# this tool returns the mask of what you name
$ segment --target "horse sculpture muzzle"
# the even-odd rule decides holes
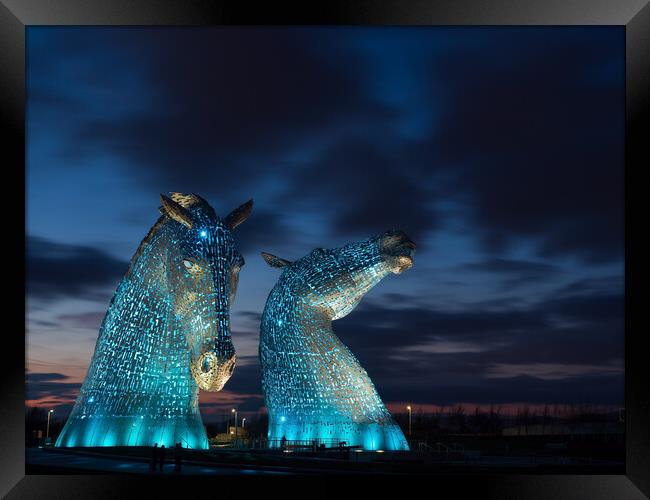
[[[392,273],[399,274],[413,266],[413,257],[415,253],[416,245],[403,231],[397,230],[389,230],[381,236],[379,243],[380,254],[388,265]]]
[[[207,301],[211,306],[216,308],[217,312],[213,313],[211,320],[206,323],[199,323],[195,325],[195,337],[199,336],[200,340],[195,341],[190,354],[190,367],[193,378],[200,389],[211,392],[217,392],[221,390],[232,375],[236,364],[236,354],[230,333],[229,316],[224,309],[224,305],[216,301]]]
[[[230,342],[230,349],[225,349],[227,352],[218,354],[213,350],[209,350],[200,354],[197,359],[191,362],[191,371],[194,379],[200,389],[211,392],[217,392],[223,389],[226,383],[232,375],[236,364],[236,355],[232,346],[232,342]]]

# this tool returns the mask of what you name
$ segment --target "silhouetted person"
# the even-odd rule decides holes
[[[284,450],[286,445],[286,441],[287,441],[285,436],[284,435],[281,439],[281,449]]]
[[[160,471],[163,471],[163,468],[165,460],[165,446],[164,444],[160,447],[159,466]]]
[[[174,452],[175,468],[175,472],[179,473],[181,472],[182,458],[182,446],[180,442],[176,444]]]
[[[156,470],[158,454],[158,443],[155,443],[153,447],[152,448],[152,453],[150,465],[150,469],[151,471],[155,471]]]

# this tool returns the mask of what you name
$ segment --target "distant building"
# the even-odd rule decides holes
[[[230,426],[227,433],[219,433],[217,434],[209,440],[211,444],[220,445],[225,445],[234,444],[236,440],[240,442],[243,441],[247,441],[249,437],[248,429],[240,427],[237,428],[235,433],[235,426]]]

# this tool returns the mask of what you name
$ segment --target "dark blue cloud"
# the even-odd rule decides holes
[[[31,400],[54,399],[52,400],[65,399],[75,399],[82,384],[71,382],[66,382],[68,377],[60,373],[51,372],[53,373],[26,373],[26,399]]]
[[[366,30],[345,30],[337,34],[324,30],[266,28],[214,30],[70,30],[62,37],[49,30],[31,32],[33,73],[28,91],[34,106],[48,102],[70,111],[74,99],[84,112],[56,116],[64,120],[61,147],[73,164],[101,154],[121,158],[125,174],[142,184],[191,191],[200,186],[207,196],[223,196],[224,190],[267,192],[274,181],[285,186],[273,200],[290,208],[318,198],[332,232],[357,236],[397,225],[418,237],[441,227],[441,216],[432,205],[461,199],[473,230],[490,251],[500,251],[520,239],[530,240],[541,256],[575,255],[592,263],[622,257],[623,60],[623,31],[614,29],[542,29],[420,30],[419,34],[402,30],[386,30],[381,37]],[[39,43],[52,42],[48,50],[66,58],[68,73],[56,73]],[[120,71],[99,79],[102,66],[119,64]],[[61,76],[44,84],[45,69]],[[404,119],[418,132],[404,135]],[[66,78],[78,77],[81,94]],[[269,206],[268,215],[280,215],[280,207]],[[391,64],[400,68],[399,77],[391,72]]]
[[[534,29],[494,31],[489,49],[477,46],[450,54],[433,71],[444,76],[435,88],[436,95],[443,98],[442,125],[439,135],[433,138],[439,161],[459,169],[457,192],[470,194],[469,206],[475,229],[488,249],[499,251],[518,240],[527,239],[536,244],[540,255],[547,257],[575,255],[590,263],[620,259],[623,251],[623,154],[624,137],[623,34],[620,30],[598,31],[574,29],[549,31]]]
[[[27,240],[27,292],[30,297],[42,299],[53,299],[67,297],[87,298],[94,297],[104,299],[107,293],[100,290],[116,285],[128,268],[128,263],[121,261],[94,247],[82,245],[71,245],[55,242],[39,237],[29,236]]]
[[[505,404],[515,402],[546,404],[575,404],[584,403],[591,404],[620,405],[623,400],[624,386],[622,375],[608,375],[592,376],[586,375],[559,380],[542,380],[533,377],[521,376],[508,379],[479,379],[472,377],[461,379],[455,378],[430,376],[426,385],[418,384],[406,393],[397,384],[380,389],[381,396],[387,400],[426,403],[433,401],[441,405],[452,405],[462,402],[468,402],[484,404]],[[405,383],[412,382],[407,379]]]
[[[104,151],[122,157],[130,175],[148,181],[155,179],[182,189],[189,183],[211,187],[236,186],[248,180],[246,174],[261,170],[276,171],[274,164],[287,150],[309,141],[316,132],[362,119],[366,121],[387,112],[368,101],[364,91],[362,62],[349,55],[335,64],[320,55],[318,39],[301,30],[255,29],[202,30],[198,29],[173,33],[167,30],[72,30],[60,49],[72,61],[86,61],[88,46],[95,47],[94,64],[119,62],[121,69],[119,76],[106,76],[125,94],[105,97],[124,109],[123,113],[85,113],[75,119],[69,119],[68,143],[63,148],[67,155],[85,157]],[[35,82],[30,91],[36,103],[50,97],[52,89]],[[128,106],[134,95],[142,95],[144,104]],[[66,88],[61,85],[58,89],[63,99],[71,96]],[[124,75],[141,75],[137,82],[126,79]],[[33,38],[38,40],[40,32],[33,32]],[[46,63],[37,58],[33,64]],[[78,98],[82,100],[94,97],[89,95]]]
[[[557,401],[568,402],[584,401],[599,402],[601,396],[611,403],[622,396],[622,361],[624,357],[623,330],[623,296],[618,294],[597,293],[587,296],[567,296],[563,299],[549,298],[526,307],[515,304],[511,307],[494,310],[468,308],[454,312],[411,307],[389,308],[372,303],[365,303],[347,317],[334,323],[334,331],[357,356],[385,397],[422,402],[443,400],[447,402],[474,401],[483,403],[512,401],[543,402]],[[603,387],[585,385],[596,379],[602,381]],[[417,399],[416,394],[434,396],[434,399]]]
[[[549,263],[498,258],[491,258],[481,261],[468,263],[458,266],[458,271],[466,271],[472,273],[487,273],[503,280],[503,286],[508,289],[541,281],[551,280],[555,279],[561,270],[557,267]]]

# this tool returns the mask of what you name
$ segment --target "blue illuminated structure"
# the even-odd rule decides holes
[[[359,446],[367,450],[409,450],[408,444],[401,430],[388,412],[368,375],[351,352],[332,331],[332,321],[345,316],[352,311],[367,292],[389,274],[398,274],[411,267],[415,244],[402,232],[393,230],[371,239],[332,250],[317,249],[294,263],[266,253],[261,254],[269,265],[283,269],[280,279],[269,295],[262,318],[259,353],[262,370],[262,385],[269,418],[268,440],[271,447],[280,447],[283,441],[335,446],[342,442],[349,446]]]
[[[208,449],[208,442],[198,406],[198,390],[220,391],[232,374],[236,359],[229,326],[230,305],[236,293],[239,271],[244,262],[235,245],[231,231],[248,217],[252,209],[252,200],[239,207],[222,220],[205,200],[194,194],[171,193],[171,198],[161,195],[161,216],[141,243],[111,301],[103,321],[88,372],[71,413],[56,443],[57,447],[124,446],[151,446],[155,443],[169,448],[180,442],[183,447]]]

